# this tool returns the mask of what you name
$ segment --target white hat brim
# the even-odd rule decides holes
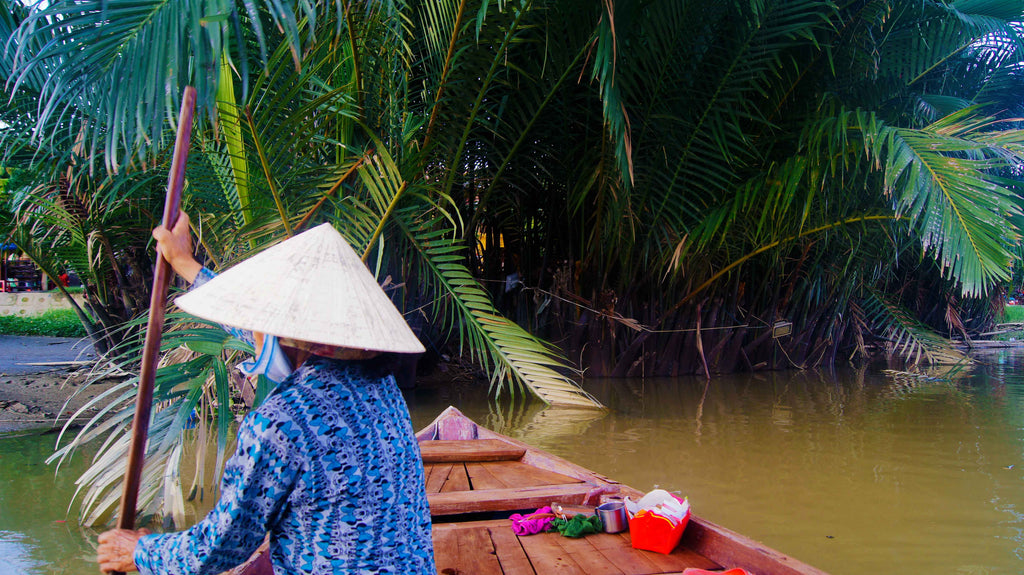
[[[196,316],[225,325],[297,340],[348,348],[400,353],[423,353],[425,349],[392,302],[348,243],[330,224],[323,224],[269,248],[229,269],[203,285],[177,298],[176,303],[183,310]]]

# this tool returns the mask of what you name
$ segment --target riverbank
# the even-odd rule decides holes
[[[97,356],[88,341],[78,339],[35,336],[14,336],[0,335],[0,434],[23,432],[38,432],[60,428],[91,399],[117,383],[120,379],[109,379],[84,387]],[[94,412],[88,410],[78,418],[78,422],[85,422]]]
[[[13,433],[40,432],[62,428],[75,413],[92,399],[123,380],[120,376],[110,378],[85,386],[96,363],[97,355],[87,339],[32,336],[0,335],[0,435]],[[408,393],[434,395],[455,404],[465,394],[486,396],[486,381],[471,365],[457,361],[450,361],[430,367],[431,375],[417,377],[415,389]],[[91,409],[80,415],[76,423],[85,423],[97,410]]]

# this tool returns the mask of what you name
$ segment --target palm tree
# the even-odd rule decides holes
[[[165,120],[184,84],[198,85],[203,112],[189,177],[189,209],[198,216],[209,261],[223,267],[314,222],[331,221],[345,233],[406,309],[432,312],[421,329],[438,346],[449,336],[491,370],[496,392],[522,384],[552,401],[580,398],[564,377],[565,356],[578,357],[592,374],[671,374],[828,363],[864,352],[873,341],[919,362],[957,357],[936,328],[966,322],[962,314],[1005,279],[1016,252],[1021,138],[1011,89],[1019,85],[1021,7],[1015,2],[988,0],[953,5],[935,0],[897,6],[887,1],[759,0],[752,2],[578,2],[569,0],[423,1],[285,5],[279,2],[233,4],[57,2],[28,16],[12,34],[11,90],[27,89],[40,77],[34,146],[69,133],[95,151],[93,167],[115,179],[159,157],[167,140]],[[183,326],[170,335],[201,355],[166,371],[165,397],[177,400],[158,429],[164,464],[173,467],[191,405],[215,407],[221,422],[227,418],[227,362],[242,346],[214,329]],[[123,438],[123,418],[79,436]],[[497,312],[495,303],[535,333],[557,343],[564,356]],[[775,323],[792,324],[792,336],[773,338]],[[89,479],[97,487],[105,476],[102,464]],[[922,285],[937,286],[937,295],[922,299]]]
[[[4,147],[4,164],[20,168],[20,177],[7,187],[4,207],[12,216],[0,229],[2,236],[11,239],[51,278],[68,269],[76,271],[84,283],[85,310],[68,297],[99,351],[106,352],[116,347],[128,333],[119,328],[145,308],[148,295],[147,275],[152,262],[145,253],[147,240],[141,233],[152,221],[151,210],[160,207],[149,199],[160,186],[158,174],[141,172],[135,168],[123,169],[118,180],[110,180],[88,169],[81,134],[61,120],[49,125],[40,122],[38,104],[47,78],[35,73],[25,75],[17,88],[11,90],[6,104],[0,111],[0,134]],[[10,38],[29,10],[20,3],[14,3],[0,18],[0,31],[4,38]],[[5,80],[12,78],[13,54],[8,50],[0,60],[0,72]],[[39,138],[38,133],[47,133],[49,137]]]
[[[467,145],[431,134],[426,116],[431,107],[409,102],[410,78],[427,55],[393,49],[406,43],[407,31],[391,13],[398,7],[382,4],[296,20],[295,35],[267,33],[252,19],[232,49],[196,57],[199,71],[213,67],[219,72],[265,66],[265,72],[253,77],[171,71],[167,102],[183,82],[197,82],[204,111],[189,167],[186,207],[195,217],[198,233],[212,266],[223,267],[319,221],[331,221],[342,230],[402,306],[434,321],[420,322],[423,336],[439,345],[452,337],[491,372],[494,394],[529,392],[548,403],[600,406],[570,380],[568,364],[557,351],[499,314],[465,265],[457,207],[437,173],[438,140],[462,149]],[[37,131],[74,117],[76,143],[99,150],[89,168],[106,176],[100,189],[125,190],[136,168],[160,165],[168,128],[155,118],[165,113],[145,91],[158,79],[127,75],[125,70],[150,70],[145,62],[183,62],[160,50],[152,35],[185,30],[194,36],[217,15],[175,15],[175,5],[99,3],[52,4],[26,16],[11,34],[10,90],[27,90],[34,73],[47,78],[37,97],[44,104],[33,124]],[[219,462],[223,459],[232,404],[227,366],[246,345],[213,328],[194,326],[195,318],[173,317],[167,345],[184,345],[184,358],[158,372],[157,397],[160,407],[154,416],[142,504],[175,516],[181,508],[177,469],[190,434],[184,429],[194,409],[207,409],[216,423]],[[127,445],[132,379],[97,401],[109,404],[55,458],[66,457],[84,443],[103,438],[104,448],[82,480],[87,521],[102,520],[119,493],[119,466]],[[424,71],[415,81],[439,93],[455,94],[446,77],[432,78]],[[115,360],[128,365],[138,352],[137,340],[128,340]],[[487,17],[513,23],[523,12],[493,8]],[[495,27],[495,38],[509,43],[519,28]],[[472,29],[459,24],[448,31],[459,42],[472,35]],[[265,55],[240,50],[246,42],[267,46]],[[46,132],[32,142],[53,146],[55,135]],[[269,22],[271,16],[261,11],[247,16]],[[240,89],[226,89],[228,79],[240,82]],[[120,86],[108,94],[96,86]],[[33,51],[41,37],[51,41]],[[501,53],[486,60],[493,68]],[[227,19],[245,19],[234,11]]]
[[[613,161],[622,180],[575,189],[569,204],[591,207],[571,228],[593,230],[585,248],[562,258],[582,264],[575,274],[593,310],[584,340],[597,357],[616,359],[602,368],[611,373],[684,373],[738,365],[750,368],[829,362],[864,348],[857,343],[876,334],[896,342],[905,356],[936,359],[956,355],[906,308],[914,301],[907,288],[914,277],[933,280],[951,320],[965,300],[982,298],[1007,278],[1018,238],[1019,196],[1011,174],[1020,173],[1020,134],[1014,121],[1021,105],[1012,96],[1020,82],[1020,4],[996,1],[954,7],[938,1],[901,6],[869,1],[843,3],[788,0],[747,3],[610,3],[598,29],[594,60],[606,129],[613,138],[605,155],[577,156],[576,166],[593,157],[588,182],[599,182]],[[773,340],[771,326],[782,319],[795,325],[792,337]],[[732,327],[727,331],[701,333],[701,328]]]
[[[290,220],[324,216],[286,205],[285,186],[308,205],[321,199],[307,192],[316,187],[337,188],[353,162],[375,149],[382,162],[362,162],[358,173],[369,188],[393,197],[375,198],[396,204],[378,205],[372,238],[357,239],[360,230],[348,230],[354,243],[369,255],[371,246],[358,244],[396,234],[415,245],[417,234],[438,232],[391,224],[400,202],[422,200],[430,207],[444,207],[450,191],[425,184],[434,159],[422,151],[409,154],[408,145],[417,135],[418,123],[410,118],[436,110],[412,106],[408,100],[410,70],[429,54],[393,49],[408,42],[399,9],[431,17],[430,6],[378,3],[359,10],[338,4],[337,11],[319,7],[295,13],[275,1],[259,7],[204,6],[202,11],[189,11],[186,6],[161,3],[123,5],[101,2],[52,5],[28,15],[14,34],[12,88],[17,89],[34,75],[46,71],[37,128],[57,116],[73,116],[81,99],[103,94],[98,108],[118,111],[113,114],[80,114],[82,140],[101,150],[108,169],[119,170],[161,146],[162,122],[180,91],[167,89],[162,99],[151,93],[163,79],[127,74],[128,70],[154,70],[154,62],[166,63],[166,86],[198,85],[203,116],[221,139],[231,173],[221,173],[222,183],[249,230],[260,201],[250,197],[249,186],[266,184],[279,222],[259,233],[293,232]],[[444,290],[440,297],[455,299],[451,325],[470,327],[460,335],[485,365],[494,365],[496,391],[518,384],[545,401],[595,403],[558,372],[567,364],[558,354],[495,312],[488,304],[463,300],[486,297],[454,267],[453,253],[419,244],[422,269],[418,270],[425,287]],[[455,79],[442,75],[415,79],[435,94],[454,93]],[[447,29],[452,43],[473,37],[471,28],[434,17],[428,25]],[[244,115],[228,97],[235,92],[225,73],[232,66],[240,72],[242,100],[248,99]],[[520,20],[526,9],[491,7],[492,19]],[[518,31],[495,25],[496,42],[510,42]],[[249,82],[248,70],[264,65],[268,72]],[[241,149],[240,132],[246,131],[252,154]],[[41,36],[56,39],[34,50],[30,48]],[[243,25],[247,34],[232,36],[232,26]],[[420,146],[431,149],[429,126]],[[299,135],[321,144],[314,152]],[[295,161],[302,156],[315,167],[305,168]],[[176,37],[188,39],[184,44],[164,41]],[[260,121],[277,129],[265,134]],[[501,53],[488,59],[494,69]],[[112,92],[96,88],[118,85]],[[401,254],[401,241],[392,252]]]

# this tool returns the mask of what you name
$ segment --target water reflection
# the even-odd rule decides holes
[[[656,486],[688,494],[695,512],[835,574],[884,573],[1019,573],[1024,565],[1024,355],[1003,352],[984,357],[977,365],[952,374],[926,373],[924,378],[884,373],[879,369],[792,372],[720,377],[707,382],[701,378],[587,381],[586,389],[612,408],[610,412],[489,403],[484,389],[414,390],[408,396],[416,429],[423,427],[450,404],[480,423],[645,491]],[[94,573],[87,537],[64,513],[76,471],[54,480],[53,471],[40,463],[52,447],[51,441],[0,438],[0,564],[28,572]]]
[[[688,494],[696,512],[834,573],[904,572],[977,573],[1016,573],[1022,571],[1024,492],[1021,446],[1024,439],[1024,380],[1021,357],[1004,353],[984,358],[977,366],[952,373],[934,371],[915,377],[883,373],[878,369],[845,370],[834,373],[808,371],[720,377],[708,382],[700,378],[587,381],[587,390],[613,409],[610,414],[575,420],[540,411],[512,417],[470,401],[453,403],[478,421],[642,490],[661,487]],[[424,398],[414,410],[422,425],[429,421],[442,407]],[[563,425],[531,425],[542,419]]]
[[[86,454],[78,454],[58,476],[53,468],[45,465],[44,460],[52,452],[56,434],[14,436],[0,437],[0,574],[80,574],[96,572],[94,550],[85,530],[78,525],[74,513],[68,514],[68,505],[74,490],[74,480],[85,468]]]
[[[3,572],[12,575],[28,575],[32,573],[40,573],[46,564],[32,557],[39,547],[36,543],[27,540],[23,534],[7,531],[0,531],[0,557],[4,558],[3,565]]]

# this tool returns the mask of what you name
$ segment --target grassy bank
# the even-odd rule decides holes
[[[25,335],[63,337],[86,337],[86,332],[72,309],[49,310],[41,315],[28,317],[20,316],[0,316],[0,334],[7,335]]]
[[[1005,305],[1003,313],[999,319],[999,323],[1019,323],[1024,322],[1024,305]]]
[[[1003,324],[1024,323],[1024,305],[1005,305],[1002,313],[996,319],[996,324]],[[992,340],[1001,341],[1013,341],[1024,340],[1024,331],[1020,330],[1012,330],[1000,333],[996,333],[990,337]]]

